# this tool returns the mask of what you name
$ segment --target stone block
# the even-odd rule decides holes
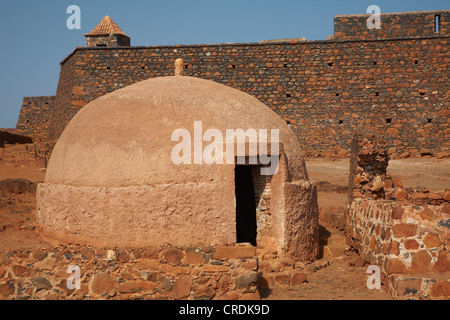
[[[413,224],[399,223],[401,224],[397,224],[393,225],[392,229],[394,237],[399,238],[411,236],[413,236],[416,234],[417,226]]]
[[[171,291],[175,299],[179,300],[180,299],[186,298],[190,296],[191,286],[192,281],[189,277],[183,276],[176,280],[175,281],[174,283]]]
[[[238,259],[252,258],[256,256],[256,247],[254,247],[249,245],[247,246],[216,246],[215,251],[213,254],[213,258],[217,260],[221,260]]]
[[[98,294],[111,293],[117,286],[117,281],[115,280],[110,276],[106,273],[102,272],[95,274],[92,280],[91,285],[91,291],[96,294]]]
[[[427,251],[423,250],[420,251],[414,254],[412,254],[411,265],[411,273],[414,274],[426,273],[430,271],[431,256],[430,255]]]
[[[139,292],[153,292],[155,285],[154,283],[147,281],[129,281],[127,282],[121,283],[118,288],[118,292],[122,294],[134,293]]]

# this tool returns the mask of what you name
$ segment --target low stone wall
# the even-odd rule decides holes
[[[425,298],[450,298],[450,281],[449,264],[450,256],[447,250],[450,237],[450,204],[437,205],[398,203],[393,201],[356,198],[352,202],[346,216],[347,241],[356,248],[360,254],[368,263],[378,265],[386,277],[388,287],[393,297],[404,298],[412,297]]]
[[[60,246],[56,248],[14,251],[0,253],[0,299],[75,299],[79,300],[100,299],[112,299],[203,300],[216,299],[239,300],[260,300],[260,286],[264,289],[275,286],[287,286],[298,285],[306,281],[306,273],[296,268],[296,264],[288,259],[281,259],[268,253],[264,253],[265,261],[261,261],[256,254],[256,248],[249,245],[225,246],[212,246],[207,245],[195,247],[156,247],[121,249],[97,249],[89,247],[72,247]],[[68,279],[75,273],[67,273],[69,266],[79,266],[81,289],[68,289],[67,280],[74,284],[73,279]]]
[[[347,240],[369,264],[378,265],[386,280],[387,287],[394,298],[450,298],[450,258],[447,248],[450,240],[450,190],[443,190],[439,192],[432,192],[426,188],[420,187],[420,189],[403,188],[401,181],[387,176],[387,168],[389,159],[386,142],[374,135],[362,136],[356,133],[352,142],[350,163],[348,208],[344,217]]]
[[[33,143],[32,138],[23,135],[7,132],[9,131],[0,130],[0,147],[4,147],[4,144],[24,144]]]

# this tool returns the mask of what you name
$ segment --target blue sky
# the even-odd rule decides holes
[[[93,29],[105,15],[111,16],[127,35],[131,37],[132,45],[156,45],[201,44],[232,42],[256,42],[261,40],[298,37],[304,37],[310,40],[323,40],[333,33],[333,16],[343,14],[356,14],[365,13],[368,6],[374,4],[379,6],[382,12],[397,12],[450,9],[450,3],[446,0],[369,0],[328,0],[301,1],[297,0],[131,0],[127,1],[107,0],[0,0],[0,128],[12,128],[16,126],[23,96],[36,96],[55,95],[59,76],[60,67],[59,62],[74,50],[75,46],[85,46],[84,34]],[[81,9],[81,30],[68,30],[65,24],[69,16],[66,12],[68,5],[78,5]]]

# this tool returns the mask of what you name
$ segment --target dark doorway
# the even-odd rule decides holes
[[[253,245],[256,245],[257,228],[256,219],[256,212],[255,195],[252,177],[251,166],[239,165],[235,167],[235,185],[236,207],[236,225],[237,243],[249,242]]]

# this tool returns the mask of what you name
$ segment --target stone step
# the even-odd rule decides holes
[[[335,258],[342,257],[348,248],[349,246],[345,244],[330,244],[332,245],[328,245],[324,246],[323,251],[323,257],[326,258]]]
[[[344,235],[342,234],[332,234],[327,240],[327,244],[330,245],[335,245],[342,244],[340,245],[346,244],[346,240]]]

